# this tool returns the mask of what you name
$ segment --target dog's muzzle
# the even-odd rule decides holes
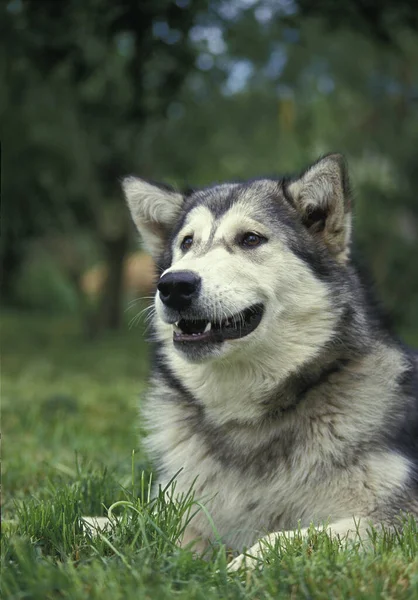
[[[260,303],[250,305],[235,314],[227,309],[218,311],[214,314],[205,307],[199,307],[202,283],[201,277],[193,271],[185,270],[169,272],[162,276],[157,285],[160,300],[164,306],[164,321],[173,325],[173,344],[180,350],[189,354],[198,352],[202,356],[226,341],[231,341],[246,337],[258,327],[264,314],[264,305]]]

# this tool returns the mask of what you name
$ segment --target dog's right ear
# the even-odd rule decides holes
[[[315,238],[325,245],[337,261],[343,263],[347,261],[349,256],[351,235],[351,200],[348,179],[348,175],[345,160],[341,154],[331,154],[324,157],[311,166],[299,177],[287,182],[287,191],[293,204],[301,216],[302,222]]]
[[[122,188],[134,222],[142,237],[145,247],[156,260],[160,256],[164,248],[164,244],[182,208],[184,199],[182,194],[176,192],[168,187],[152,184],[133,176],[123,178]]]

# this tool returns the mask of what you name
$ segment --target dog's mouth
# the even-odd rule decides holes
[[[260,323],[264,312],[264,306],[261,304],[256,304],[235,315],[218,322],[204,319],[182,319],[173,325],[173,339],[174,343],[188,343],[211,342],[220,343],[226,340],[232,340],[241,338],[246,336],[255,330]]]

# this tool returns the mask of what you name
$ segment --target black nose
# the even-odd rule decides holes
[[[174,271],[166,274],[161,277],[157,286],[163,303],[170,308],[181,311],[189,308],[192,302],[193,298],[197,296],[201,283],[201,278],[192,271]]]

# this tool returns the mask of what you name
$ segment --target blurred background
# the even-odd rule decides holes
[[[71,315],[80,322],[80,333],[90,339],[121,326],[135,316],[137,309],[125,311],[127,301],[151,294],[153,265],[141,252],[120,192],[119,177],[131,173],[181,186],[199,186],[218,180],[284,173],[299,169],[327,151],[344,151],[349,161],[356,199],[356,245],[367,260],[370,271],[399,332],[418,332],[418,13],[414,1],[300,0],[12,0],[2,2],[1,29],[2,60],[5,77],[1,98],[3,122],[2,292],[3,306],[17,310]]]
[[[214,181],[280,174],[301,169],[323,153],[340,150],[348,157],[355,196],[355,246],[366,263],[397,332],[407,341],[418,346],[418,16],[416,0],[149,0],[2,0],[0,8],[0,61],[3,77],[0,100],[3,119],[1,264],[3,368],[3,410],[8,419],[9,486],[45,476],[44,460],[66,471],[74,448],[101,458],[128,451],[138,443],[131,424],[136,418],[136,395],[146,377],[148,365],[140,313],[152,291],[153,266],[140,247],[120,190],[120,177],[130,173],[180,186],[201,186]]]

